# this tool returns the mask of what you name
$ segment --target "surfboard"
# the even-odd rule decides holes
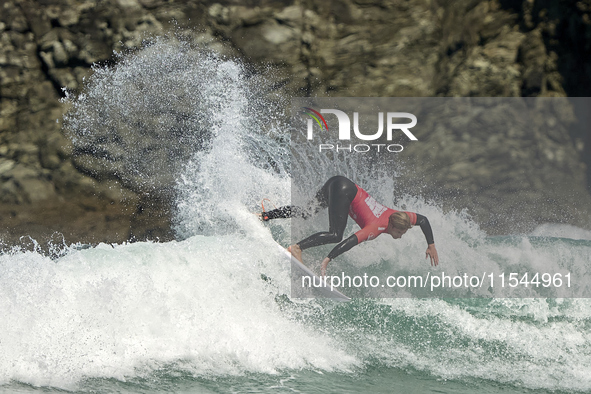
[[[335,288],[331,289],[330,280],[324,281],[305,265],[294,257],[289,251],[278,244],[283,254],[290,263],[291,267],[292,295],[299,298],[310,298],[314,297],[323,298],[328,298],[340,302],[346,302],[352,300]]]

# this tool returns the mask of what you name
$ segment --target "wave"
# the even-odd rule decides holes
[[[357,299],[340,305],[324,300],[290,298],[289,266],[275,244],[285,245],[327,223],[326,213],[293,228],[288,221],[260,222],[254,214],[264,196],[280,205],[310,197],[323,180],[337,172],[354,178],[383,203],[428,215],[436,236],[442,267],[457,274],[476,266],[494,273],[523,267],[551,271],[569,269],[586,279],[590,256],[588,238],[571,239],[565,236],[582,233],[575,228],[559,234],[540,228],[530,236],[488,237],[465,212],[445,212],[435,204],[407,195],[394,200],[395,179],[345,163],[307,163],[299,189],[292,186],[291,160],[306,160],[290,153],[282,112],[264,97],[269,91],[248,79],[244,65],[171,40],[156,40],[138,53],[124,56],[117,67],[97,70],[86,95],[77,99],[70,125],[81,125],[75,134],[82,151],[95,153],[121,147],[116,124],[143,116],[152,126],[154,149],[170,159],[171,166],[143,162],[144,146],[132,143],[146,130],[127,129],[126,155],[103,156],[102,168],[137,186],[166,184],[175,199],[177,241],[162,243],[141,242],[81,249],[74,246],[52,258],[35,251],[14,250],[0,255],[0,385],[15,381],[34,385],[72,389],[91,378],[106,378],[124,381],[164,370],[205,379],[253,374],[273,375],[291,371],[332,372],[350,377],[374,367],[423,372],[436,378],[468,382],[478,379],[534,389],[591,391],[591,378],[587,373],[591,365],[591,306],[587,299],[561,298],[525,293],[539,298]],[[430,268],[425,260],[423,235],[415,229],[396,242],[381,238],[352,250],[331,264],[354,271],[423,273]],[[158,101],[158,91],[169,98],[177,92],[188,118],[177,124],[179,133],[196,143],[171,154],[180,144],[188,144],[155,120],[172,117],[174,109]],[[325,251],[319,248],[305,255],[311,267],[316,270]],[[96,131],[91,108],[110,126]],[[271,114],[262,124],[255,107]],[[198,90],[198,101],[190,98]]]
[[[251,223],[257,234],[239,235],[194,236],[179,242],[100,245],[92,249],[74,250],[55,261],[36,252],[19,252],[0,256],[0,307],[5,318],[0,321],[0,384],[14,380],[38,386],[71,388],[90,378],[114,378],[122,381],[148,375],[164,368],[202,378],[241,376],[248,373],[276,374],[288,370],[309,370],[349,374],[373,367],[419,370],[440,378],[464,381],[477,378],[531,388],[589,390],[591,381],[586,372],[591,364],[591,307],[587,299],[356,299],[349,303],[333,305],[331,301],[290,299],[289,265],[277,250],[270,230],[257,222]],[[524,253],[519,245],[511,248],[514,254]],[[553,249],[562,241],[551,239]]]

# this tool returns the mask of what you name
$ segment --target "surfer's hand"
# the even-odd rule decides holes
[[[268,216],[265,212],[261,212],[263,213],[255,213],[259,219],[260,220],[264,222],[268,221],[270,220]]]
[[[431,266],[437,266],[439,262],[438,258],[438,254],[434,244],[429,244],[427,249],[426,252],[426,258],[430,257],[431,262]]]
[[[331,260],[327,257],[322,261],[321,268],[321,275],[322,277],[326,276],[326,271],[328,264]]]

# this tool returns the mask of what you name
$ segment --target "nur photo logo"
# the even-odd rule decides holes
[[[310,107],[302,107],[302,114],[308,116],[306,137],[308,141],[316,140],[320,141],[319,152],[336,151],[365,153],[370,151],[398,153],[405,148],[399,144],[377,143],[378,140],[384,140],[383,136],[385,131],[385,140],[390,143],[396,134],[401,132],[411,141],[418,141],[415,135],[409,130],[417,124],[416,116],[407,112],[377,112],[377,118],[378,122],[377,131],[361,131],[360,126],[360,116],[358,112],[353,112],[353,123],[346,112],[336,109],[322,109],[318,111]],[[335,115],[328,118],[338,121],[338,134],[334,135],[334,128],[330,129],[323,114]],[[356,140],[363,141],[372,141],[376,143],[345,144],[341,142],[355,142]],[[337,135],[339,143],[332,142]],[[322,133],[315,133],[315,128]],[[328,138],[331,143],[325,143]]]

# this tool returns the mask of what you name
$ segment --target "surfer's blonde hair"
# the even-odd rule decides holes
[[[410,218],[407,213],[398,211],[390,215],[389,220],[389,226],[400,230],[406,230],[411,228],[412,226],[410,222]]]

